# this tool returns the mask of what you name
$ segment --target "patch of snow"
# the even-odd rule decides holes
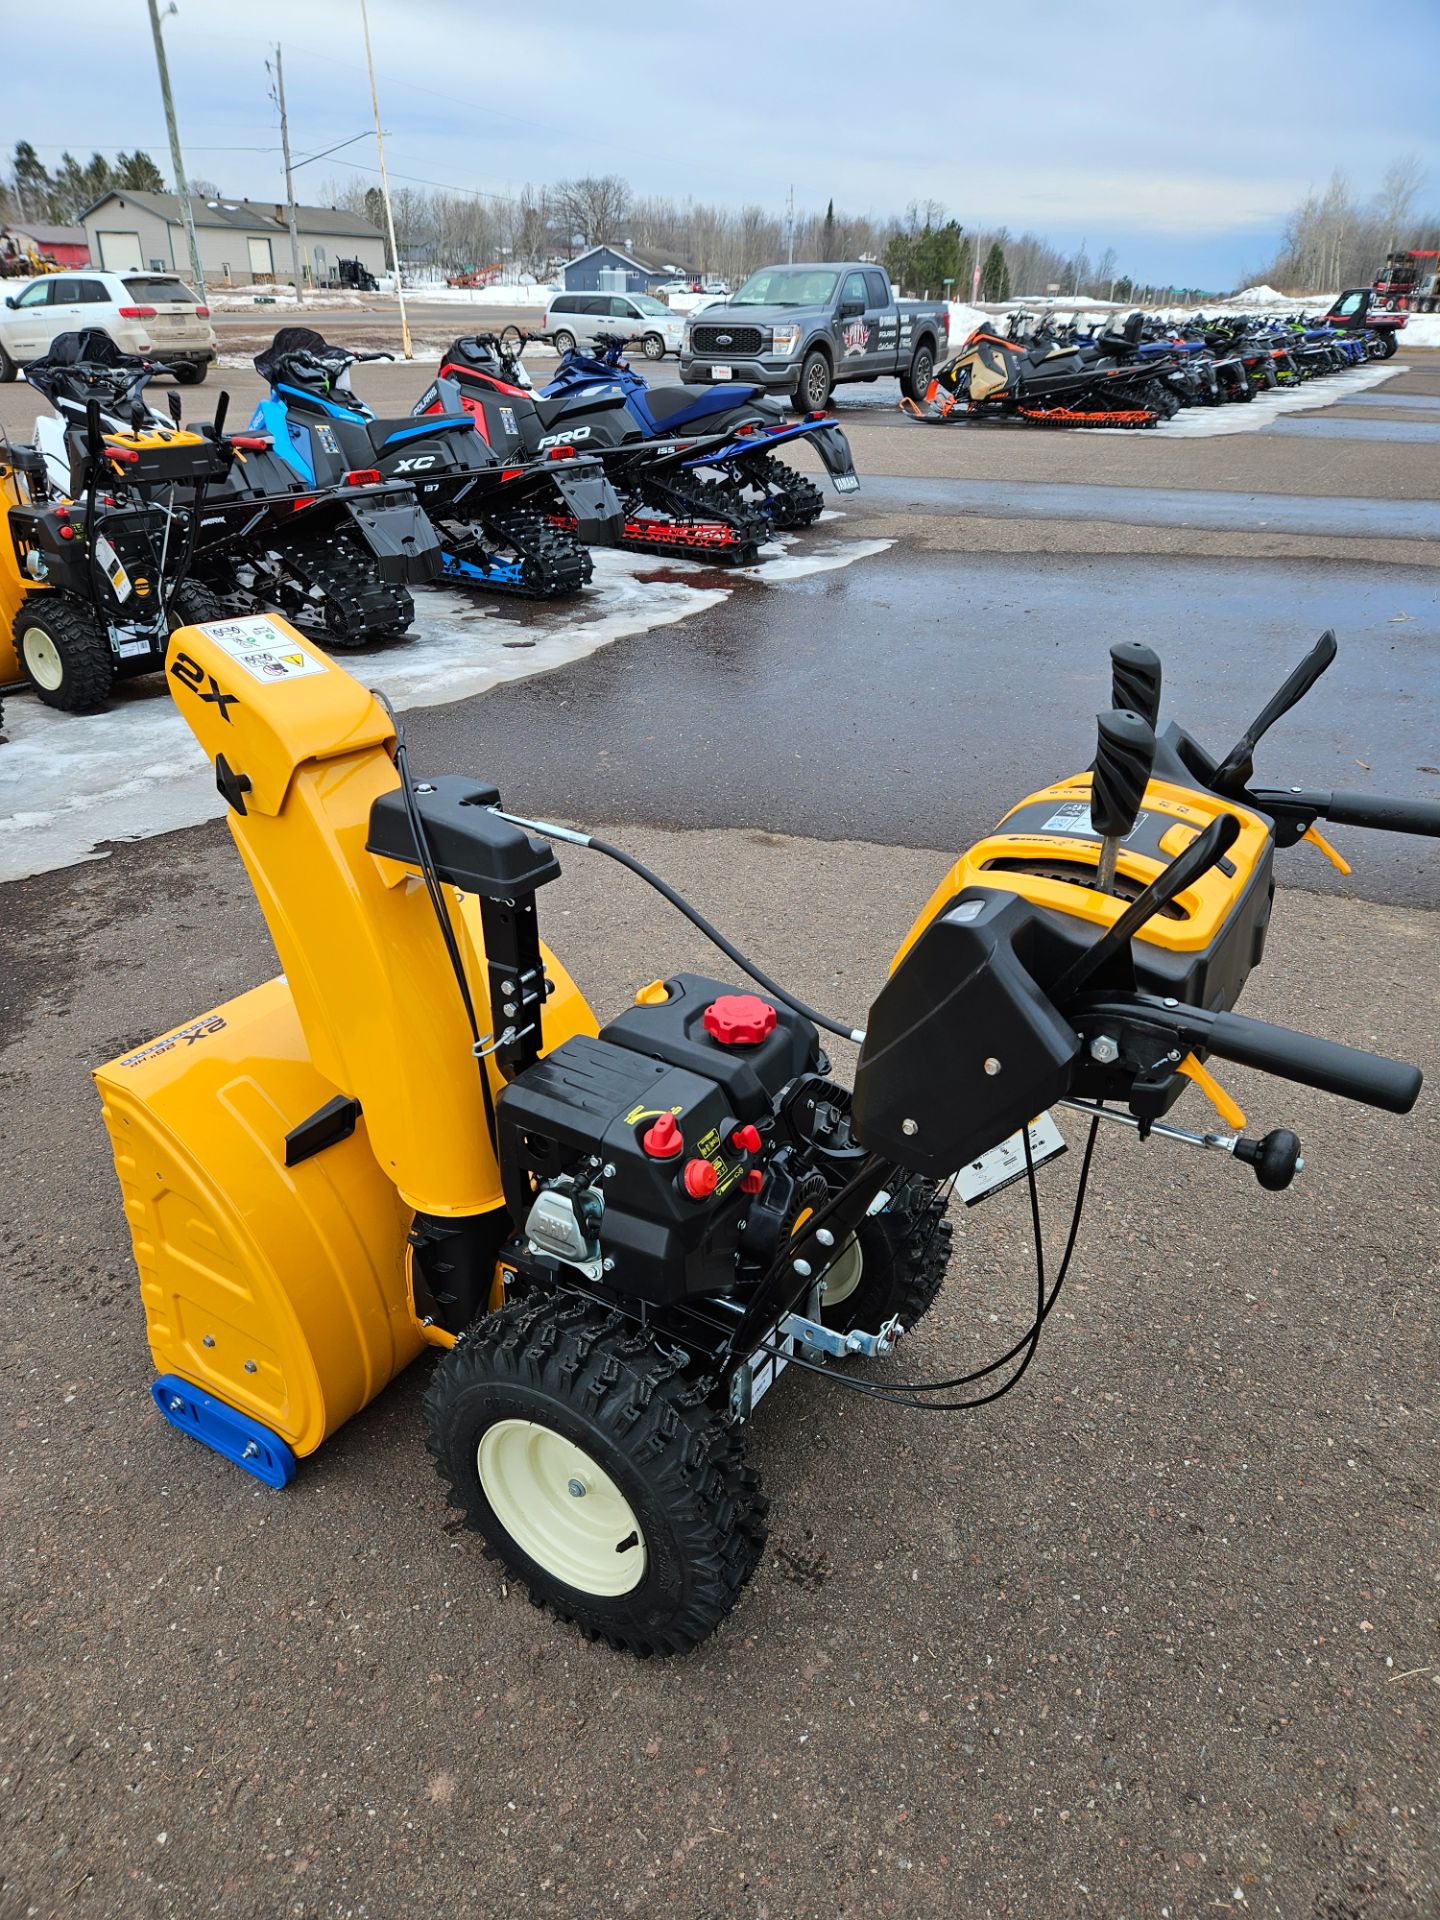
[[[224,810],[213,778],[160,673],[118,684],[109,711],[86,716],[60,714],[25,694],[6,696],[7,743],[0,748],[0,883],[99,857],[100,842],[138,840],[221,816]],[[529,608],[527,618],[505,617],[503,600],[441,587],[420,592],[412,635],[393,644],[335,658],[365,683],[383,689],[400,709],[447,704],[510,681],[559,668],[617,640],[686,619],[725,602],[733,588],[715,583],[715,571],[681,560],[595,548],[593,584],[573,601]],[[790,534],[766,549],[759,564],[726,577],[768,586],[851,564],[885,548],[890,542],[825,540],[793,553],[798,538]]]
[[[1218,437],[1260,430],[1283,414],[1324,410],[1342,399],[1378,385],[1408,369],[1396,361],[1375,362],[1352,371],[1324,376],[1295,388],[1276,389],[1258,395],[1249,403],[1229,403],[1217,408],[1199,406],[1186,409],[1151,430],[1169,440],[1182,437]],[[1123,433],[1135,430],[1116,427],[1082,429],[1088,433]]]

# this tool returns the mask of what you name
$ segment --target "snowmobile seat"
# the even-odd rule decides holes
[[[614,393],[593,399],[583,391],[551,396],[533,395],[536,417],[547,430],[568,415],[578,418],[583,414],[599,411],[608,412],[625,409],[624,394]]]
[[[463,412],[458,414],[428,415],[419,420],[412,416],[366,422],[372,446],[378,454],[393,451],[407,440],[419,440],[427,435],[439,434],[449,429],[463,429],[468,435],[475,427],[470,416]]]
[[[673,416],[691,411],[699,405],[701,397],[684,387],[649,388],[645,397],[650,412],[657,421],[663,421]],[[748,390],[727,389],[724,396],[727,407],[738,403],[743,404]]]

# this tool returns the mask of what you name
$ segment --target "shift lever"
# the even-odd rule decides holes
[[[1114,643],[1110,650],[1112,665],[1112,706],[1138,714],[1153,730],[1158,719],[1162,679],[1161,661],[1153,649],[1137,640]]]
[[[1097,752],[1093,768],[1090,812],[1092,829],[1102,837],[1096,884],[1102,892],[1113,892],[1118,847],[1135,825],[1156,754],[1156,741],[1151,725],[1136,712],[1117,710],[1097,716],[1099,733]]]

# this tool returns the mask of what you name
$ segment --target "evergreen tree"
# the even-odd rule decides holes
[[[114,188],[148,192],[161,192],[165,190],[165,182],[158,166],[148,153],[138,149],[132,153],[119,152],[115,163],[113,183]]]
[[[836,226],[833,197],[828,203],[822,231],[822,257],[827,260],[835,258]]]
[[[981,299],[992,302],[1006,301],[1010,296],[1010,276],[1004,253],[997,241],[992,244],[982,265],[979,290]]]
[[[39,159],[33,146],[28,141],[16,141],[12,166],[13,189],[23,218],[42,220],[47,217],[54,184],[48,171]]]

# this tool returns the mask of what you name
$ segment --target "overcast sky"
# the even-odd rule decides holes
[[[1129,3],[826,0],[818,7],[603,6],[592,0],[370,0],[371,24],[392,175],[491,193],[586,172],[619,172],[638,190],[782,208],[792,182],[798,205],[886,215],[914,199],[937,199],[967,228],[1034,228],[1067,249],[1117,247],[1121,269],[1142,280],[1228,287],[1273,253],[1287,210],[1337,164],[1368,194],[1392,157],[1415,152],[1428,170],[1425,204],[1440,207],[1440,0],[1285,0],[1179,8]],[[183,0],[165,28],[188,171],[237,196],[281,198],[282,177],[264,59],[277,37],[283,44],[294,151],[307,154],[362,132],[370,120],[357,0]],[[144,0],[65,0],[63,45],[39,30],[6,43],[9,136],[31,138],[45,160],[142,145],[171,173]],[[301,171],[296,197],[308,198],[347,161],[374,169],[373,139]]]

